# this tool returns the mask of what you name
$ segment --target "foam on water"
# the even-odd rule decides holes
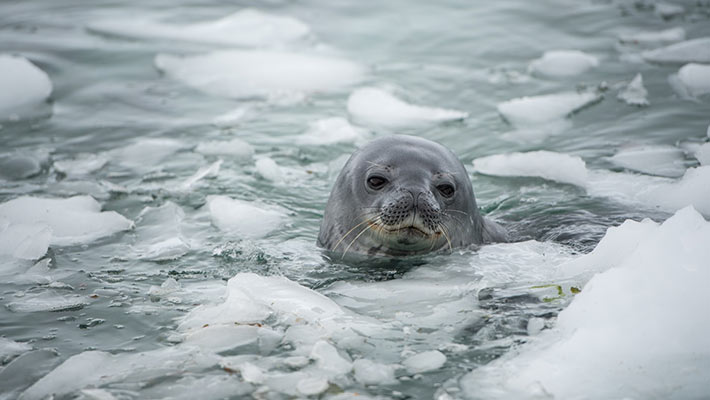
[[[599,101],[602,97],[598,93],[591,91],[586,91],[582,92],[567,92],[552,94],[517,98],[500,103],[497,107],[498,112],[510,123],[516,126],[523,127],[530,125],[552,123],[561,120],[584,107]]]
[[[285,223],[286,210],[280,207],[264,205],[231,198],[220,195],[207,196],[207,208],[210,214],[212,222],[217,228],[237,238],[256,238],[265,236]]]
[[[661,48],[642,52],[642,57],[647,61],[659,63],[710,63],[710,37],[703,37],[677,43]]]
[[[12,225],[22,224],[43,225],[51,229],[52,235],[49,245],[63,246],[87,243],[100,238],[112,235],[118,232],[128,230],[133,227],[133,222],[114,211],[101,212],[101,205],[90,196],[77,196],[65,199],[51,199],[25,196],[0,204],[0,222],[5,221]]]
[[[27,114],[35,114],[39,105],[48,99],[52,91],[52,82],[47,74],[24,57],[14,55],[0,54],[0,90],[0,120],[17,118]]]
[[[392,128],[427,125],[447,121],[464,119],[468,116],[467,112],[410,104],[382,89],[371,87],[357,89],[348,97],[347,108],[350,115],[357,121],[369,125]]]
[[[582,74],[590,69],[598,66],[600,61],[594,56],[590,55],[578,50],[553,50],[551,51],[546,51],[541,58],[532,61],[528,68],[529,73],[549,77],[568,77]]]
[[[278,51],[254,50],[230,50],[191,56],[176,56],[165,54],[158,54],[155,59],[156,67],[170,77],[192,87],[213,95],[239,99],[255,97],[276,100],[323,92],[332,92],[359,82],[365,75],[367,69],[357,64],[343,59],[319,55],[311,55]]]
[[[576,260],[578,269],[596,271],[603,265],[604,270],[592,277],[568,307],[560,313],[555,328],[543,332],[515,351],[463,377],[460,385],[469,398],[509,398],[513,396],[528,398],[568,397],[597,398],[624,397],[649,397],[700,398],[706,393],[708,378],[707,361],[710,357],[710,319],[706,318],[705,306],[710,300],[710,293],[703,287],[710,278],[709,249],[705,244],[710,240],[710,224],[692,208],[684,208],[662,224],[629,222],[614,231],[615,240],[602,240],[593,253]]]
[[[93,31],[118,36],[149,39],[176,40],[191,42],[239,46],[252,46],[257,47],[271,46],[275,47],[302,39],[310,33],[310,28],[298,19],[291,17],[274,15],[254,9],[244,9],[216,20],[185,24],[166,23],[158,20],[138,17],[133,17],[125,19],[110,19],[91,22],[87,27]]]

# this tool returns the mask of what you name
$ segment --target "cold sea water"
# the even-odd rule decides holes
[[[707,398],[710,394],[710,222],[710,2],[702,0],[387,1],[141,1],[3,0],[0,8],[0,399],[157,399],[284,398],[505,399]],[[369,139],[394,133],[422,136],[450,147],[467,166],[482,213],[506,226],[515,241],[397,261],[350,264],[325,257],[315,244],[324,207],[335,178],[348,155]]]

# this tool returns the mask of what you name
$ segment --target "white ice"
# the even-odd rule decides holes
[[[9,255],[19,259],[34,260],[38,259],[45,255],[52,239],[52,229],[49,225],[42,223],[31,223],[27,224],[23,223],[15,224],[11,224],[6,221],[3,223],[0,217],[0,256]]]
[[[101,205],[90,196],[79,196],[63,199],[54,199],[23,196],[0,204],[0,222],[5,221],[12,225],[21,224],[42,224],[51,228],[52,234],[50,245],[66,246],[86,243],[133,228],[133,222],[114,211],[101,212]]]
[[[310,27],[299,20],[292,17],[273,15],[254,9],[244,9],[216,20],[184,24],[170,23],[138,16],[124,19],[110,19],[93,22],[88,25],[89,29],[97,32],[126,37],[153,39],[177,40],[189,42],[236,46],[261,47],[276,47],[302,39],[310,33]]]
[[[702,144],[697,150],[696,150],[694,154],[696,158],[700,163],[701,165],[706,166],[710,166],[710,142]]]
[[[236,138],[226,141],[222,141],[218,140],[201,142],[196,146],[195,151],[205,155],[211,155],[228,156],[230,161],[246,162],[250,162],[254,153],[253,147],[248,143],[241,139]]]
[[[161,138],[141,138],[136,140],[131,144],[124,147],[109,151],[106,154],[112,162],[114,160],[124,166],[136,170],[144,170],[152,166],[156,166],[166,159],[185,147],[185,145],[175,139]]]
[[[212,222],[217,228],[237,238],[247,238],[251,239],[265,236],[271,232],[282,227],[286,221],[286,215],[287,211],[281,207],[265,205],[263,203],[249,202],[220,195],[207,196],[207,208],[210,214]]]
[[[686,167],[684,161],[684,151],[674,146],[666,145],[650,145],[646,146],[636,146],[622,149],[608,159],[613,163],[618,166],[631,170],[653,175],[669,177],[680,177],[685,173]]]
[[[643,80],[642,76],[639,72],[623,89],[619,91],[617,98],[627,104],[634,106],[647,106],[650,104],[647,98],[648,93],[643,84]]]
[[[176,56],[164,54],[157,55],[155,59],[156,67],[170,77],[192,87],[213,95],[238,99],[253,98],[263,98],[276,100],[323,92],[332,92],[359,82],[365,76],[366,70],[358,64],[342,59],[319,55],[311,55],[278,51],[254,50],[234,50],[213,52],[201,55],[187,56]]]
[[[560,313],[554,328],[544,331],[517,350],[463,377],[460,382],[466,398],[517,398],[701,398],[706,395],[710,376],[707,366],[710,361],[710,322],[706,307],[710,302],[710,293],[705,287],[710,278],[710,246],[710,223],[690,207],[681,210],[662,224],[629,222],[614,230],[614,240],[603,239],[592,254],[576,259],[575,271],[602,271],[590,279],[567,308]],[[567,272],[562,264],[561,275]]]
[[[90,175],[104,167],[109,161],[105,155],[85,154],[81,154],[70,158],[54,161],[53,165],[56,170],[70,177]]]
[[[482,158],[483,162],[474,159],[474,169],[487,175],[502,176],[534,176],[565,183],[575,184],[585,189],[590,196],[604,197],[630,204],[638,204],[673,212],[691,204],[703,215],[710,216],[710,165],[687,169],[682,177],[677,180],[652,176],[596,170],[589,170],[574,157],[562,154],[546,152],[530,152],[507,155],[495,155]],[[568,170],[560,173],[561,169]]]
[[[256,171],[258,175],[267,180],[274,182],[282,182],[284,179],[284,175],[282,171],[280,166],[272,159],[268,157],[260,157],[255,163]]]
[[[677,43],[661,48],[642,52],[642,57],[648,61],[660,63],[710,63],[710,37],[703,37]]]
[[[26,114],[31,114],[40,105],[48,99],[52,91],[52,82],[47,74],[25,58],[20,56],[5,54],[0,54],[0,97],[0,120],[20,117]]]
[[[681,26],[660,31],[646,31],[619,35],[619,39],[622,43],[648,45],[653,44],[673,43],[685,40],[686,36],[685,30]]]
[[[405,359],[402,363],[411,374],[427,372],[441,368],[445,363],[447,359],[445,355],[436,350],[432,350],[416,354]]]
[[[136,244],[133,249],[136,258],[154,261],[174,260],[186,254],[190,248],[189,241],[183,236],[182,227],[185,215],[181,207],[171,202],[167,202],[160,207],[145,207],[136,219]]]
[[[385,90],[373,87],[366,87],[355,90],[348,98],[347,107],[348,112],[355,121],[370,125],[389,128],[394,128],[427,125],[441,122],[465,119],[469,113],[461,111],[424,106],[407,103]]]
[[[528,68],[529,73],[536,75],[548,77],[567,77],[579,75],[599,65],[599,61],[596,57],[578,50],[554,50],[550,51],[546,51],[541,58],[532,61]]]
[[[697,97],[708,94],[710,93],[710,65],[697,64],[693,63],[689,63],[680,68],[677,74],[671,78],[677,82],[675,86],[682,96]]]
[[[204,166],[199,169],[192,175],[183,181],[183,183],[178,186],[178,191],[188,191],[192,189],[195,184],[202,180],[206,178],[212,178],[216,177],[219,173],[223,160],[220,159],[208,165]]]
[[[512,124],[518,127],[523,128],[529,125],[543,124],[555,122],[563,119],[576,111],[601,99],[601,95],[595,92],[589,91],[582,92],[567,92],[527,97],[517,98],[500,103],[497,107],[499,113],[508,121]]]
[[[0,337],[0,364],[6,364],[13,358],[19,355],[28,351],[32,350],[32,346],[26,343],[19,343],[12,340]]]
[[[370,136],[366,130],[352,125],[345,118],[339,117],[332,117],[330,118],[320,119],[311,123],[309,127],[303,134],[296,137],[296,143],[304,145],[327,145],[339,143],[362,143]]]
[[[475,171],[482,174],[498,176],[517,176],[538,177],[563,183],[568,183],[584,187],[587,181],[587,170],[585,162],[579,157],[547,151],[535,151],[524,153],[514,153],[495,155],[474,159],[473,166]]]
[[[24,313],[31,312],[54,312],[80,309],[89,304],[89,298],[85,295],[62,293],[58,291],[49,290],[45,291],[25,294],[21,297],[13,299],[6,304],[7,309],[13,312],[20,312]]]

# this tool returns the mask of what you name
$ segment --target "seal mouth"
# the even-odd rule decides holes
[[[424,238],[433,236],[439,234],[439,232],[433,232],[423,227],[413,224],[405,226],[399,226],[395,228],[385,229],[388,234],[399,236],[403,236]]]

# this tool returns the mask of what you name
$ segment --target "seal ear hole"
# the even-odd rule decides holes
[[[441,184],[436,187],[437,189],[441,194],[443,197],[448,198],[452,197],[455,193],[455,188],[450,184]]]
[[[377,175],[374,175],[367,178],[367,186],[374,190],[378,190],[384,187],[387,183],[387,179],[381,176]]]

